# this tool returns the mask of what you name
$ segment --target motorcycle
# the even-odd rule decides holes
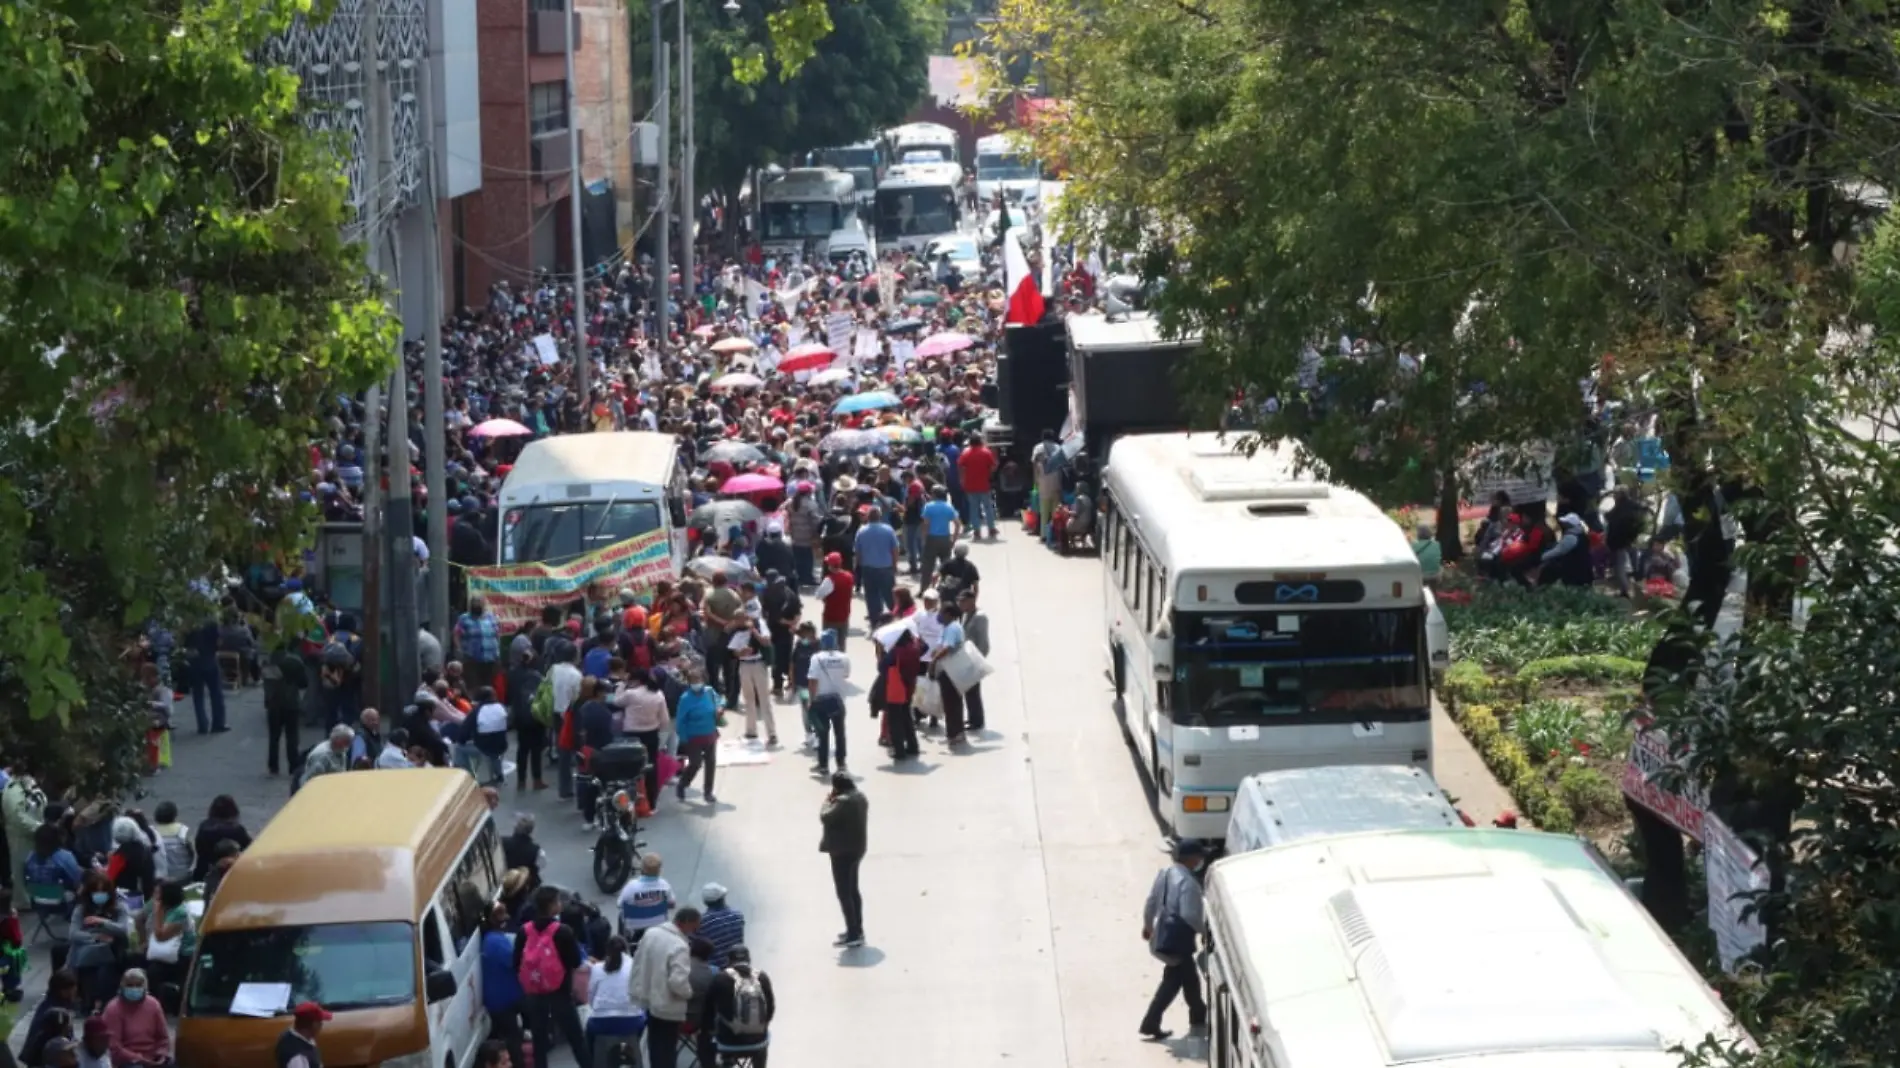
[[[648,755],[643,744],[629,741],[614,744],[593,753],[589,760],[588,772],[594,788],[594,819],[599,832],[593,851],[593,874],[597,886],[603,893],[616,894],[629,880],[644,843],[638,837],[637,807],[638,786],[646,767]]]

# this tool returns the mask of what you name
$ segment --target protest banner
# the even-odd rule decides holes
[[[608,602],[623,589],[633,589],[644,603],[650,600],[651,590],[660,580],[674,577],[670,543],[663,529],[614,544],[563,564],[530,563],[466,569],[469,595],[480,595],[505,632],[536,621],[545,606],[565,604],[583,597],[594,603]]]
[[[1671,752],[1670,742],[1662,731],[1646,727],[1639,729],[1632,742],[1621,783],[1624,794],[1697,841],[1703,841],[1703,822],[1707,807],[1706,792],[1694,783],[1686,783],[1684,793],[1665,787],[1656,780],[1671,769],[1679,766],[1680,758]]]

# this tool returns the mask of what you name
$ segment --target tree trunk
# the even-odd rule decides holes
[[[1436,523],[1436,536],[1440,545],[1443,562],[1448,564],[1464,559],[1461,533],[1459,481],[1455,465],[1448,464],[1440,473]]]

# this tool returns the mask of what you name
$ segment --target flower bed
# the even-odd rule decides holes
[[[1643,665],[1660,629],[1618,599],[1595,591],[1555,587],[1533,590],[1487,583],[1468,586],[1448,572],[1447,592],[1440,600],[1452,638],[1452,658],[1441,691],[1451,714],[1498,779],[1512,793],[1522,815],[1544,830],[1581,833],[1605,846],[1616,847],[1628,825],[1618,781],[1631,737],[1626,717],[1635,702]]]

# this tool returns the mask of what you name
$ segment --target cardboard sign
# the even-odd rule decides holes
[[[1745,919],[1742,913],[1754,903],[1756,893],[1769,889],[1769,873],[1757,854],[1741,840],[1714,814],[1706,814],[1702,820],[1706,881],[1708,896],[1708,924],[1715,937],[1719,959],[1724,970],[1733,973],[1741,957],[1763,944],[1765,936],[1758,914],[1750,913]]]

